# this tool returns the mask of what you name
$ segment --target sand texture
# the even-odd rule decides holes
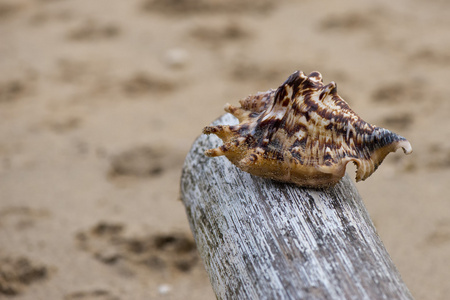
[[[447,299],[450,292],[450,102],[450,2],[445,0],[356,1],[148,0],[0,0],[0,299],[124,300],[129,299],[215,299],[196,249],[179,196],[179,179],[184,158],[203,127],[221,115],[226,101],[234,105],[249,94],[278,87],[294,70],[321,71],[325,83],[336,81],[339,93],[364,120],[389,129],[409,139],[414,151],[412,155],[392,154],[368,180],[357,185],[380,235],[407,285],[417,299]]]

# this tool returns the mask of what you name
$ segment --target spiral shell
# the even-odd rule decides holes
[[[344,176],[347,163],[353,162],[357,165],[356,181],[364,180],[370,176],[382,162],[386,155],[400,148],[407,154],[412,152],[411,144],[404,138],[386,129],[369,124],[360,118],[337,93],[337,87],[334,81],[324,86],[320,72],[313,72],[307,76],[302,72],[297,71],[290,76],[278,89],[252,95],[240,101],[241,107],[235,107],[227,104],[224,109],[239,119],[240,124],[228,126],[222,125],[204,127],[203,134],[216,134],[225,143],[217,148],[205,151],[206,155],[212,157],[224,155],[234,164],[245,172],[283,182],[290,182],[307,187],[320,187],[333,186]]]

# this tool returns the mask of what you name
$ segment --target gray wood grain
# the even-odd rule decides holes
[[[347,174],[334,188],[322,189],[307,189],[253,176],[240,170],[223,157],[209,158],[203,155],[204,150],[219,146],[221,142],[217,137],[201,135],[195,142],[186,159],[181,178],[181,195],[201,258],[209,275],[210,281],[218,299],[413,299],[379,238],[360,196]],[[227,113],[213,124],[237,124],[237,119]]]

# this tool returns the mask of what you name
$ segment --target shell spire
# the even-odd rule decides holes
[[[234,164],[243,170],[254,175],[308,187],[318,187],[333,186],[344,176],[347,163],[352,162],[357,165],[356,181],[365,180],[374,172],[388,154],[400,148],[407,154],[412,152],[411,145],[405,138],[386,129],[374,126],[362,120],[337,93],[337,85],[333,82],[323,86],[321,73],[313,72],[307,76],[303,72],[297,71],[290,76],[278,89],[252,95],[240,101],[240,108],[227,104],[224,109],[239,119],[239,125],[206,126],[202,132],[206,134],[215,134],[223,140],[223,146],[205,151],[205,155],[212,157],[224,155]]]

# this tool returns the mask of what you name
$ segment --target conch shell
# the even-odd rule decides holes
[[[410,144],[405,138],[386,129],[374,126],[362,120],[337,93],[336,83],[323,84],[320,72],[313,72],[307,76],[302,72],[297,71],[290,76],[278,89],[252,95],[240,101],[241,107],[235,107],[227,104],[224,109],[239,119],[240,124],[228,126],[208,126],[203,129],[204,134],[216,134],[225,143],[217,148],[205,151],[205,155],[212,157],[224,155],[234,164],[245,172],[283,182],[289,182],[306,187],[320,187],[333,186],[344,176],[347,163],[352,162],[357,165],[356,181],[365,180],[374,172],[388,154],[400,148],[407,154],[413,152]]]

